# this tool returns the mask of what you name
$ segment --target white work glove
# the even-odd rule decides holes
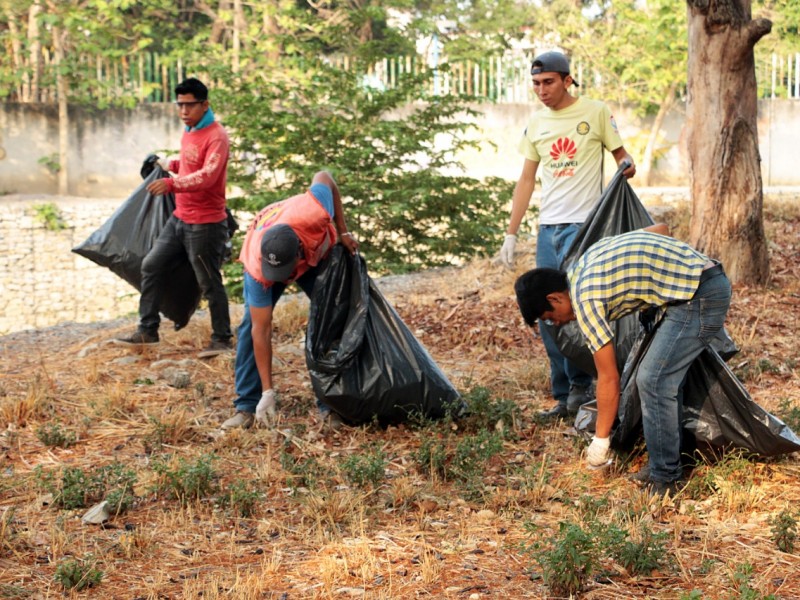
[[[590,445],[587,451],[587,461],[590,468],[597,468],[605,466],[610,461],[610,438],[599,438],[594,436]]]
[[[274,390],[270,389],[263,392],[261,398],[256,407],[256,420],[263,425],[267,425],[272,421],[274,421],[277,415],[276,406],[276,395]]]
[[[517,238],[515,234],[506,234],[499,256],[501,263],[508,268],[513,268],[514,260],[514,255]]]

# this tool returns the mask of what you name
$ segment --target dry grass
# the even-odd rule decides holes
[[[105,574],[100,584],[79,595],[96,598],[411,598],[550,597],[534,555],[522,549],[539,535],[546,547],[557,540],[560,521],[590,527],[611,523],[630,532],[630,540],[641,542],[648,530],[664,535],[669,559],[652,572],[637,575],[605,556],[600,576],[589,579],[582,597],[597,599],[648,598],[678,599],[697,589],[704,598],[800,598],[800,554],[780,552],[771,536],[772,519],[786,509],[800,518],[800,464],[796,455],[760,461],[734,455],[699,465],[677,500],[653,501],[625,477],[644,463],[640,452],[623,458],[606,475],[585,472],[582,461],[585,444],[562,425],[537,425],[534,413],[549,405],[546,361],[541,343],[523,327],[513,299],[512,282],[534,259],[526,243],[515,274],[481,260],[457,270],[424,275],[387,288],[387,296],[459,390],[488,389],[493,403],[511,399],[519,410],[486,429],[500,440],[499,454],[471,455],[472,474],[460,480],[446,463],[441,471],[419,463],[421,447],[438,443],[451,462],[459,445],[482,433],[466,422],[322,432],[305,371],[302,343],[307,303],[287,297],[276,310],[276,374],[282,413],[278,428],[221,434],[217,425],[231,414],[233,363],[229,356],[199,362],[193,356],[209,337],[208,317],[200,316],[181,332],[164,330],[160,347],[136,353],[102,342],[120,331],[108,330],[90,340],[15,337],[14,352],[2,352],[0,457],[0,597],[64,598],[64,589],[53,580],[57,567],[66,560],[87,559]],[[800,221],[797,200],[767,204],[767,233],[772,244],[773,281],[765,290],[737,286],[727,328],[743,350],[730,363],[755,400],[773,413],[787,412],[800,422],[800,403],[795,340],[800,335],[797,243]],[[81,469],[86,480],[99,479],[109,494],[115,484],[106,467],[134,472],[133,503],[103,527],[80,522],[86,508],[63,508],[54,495],[68,469]],[[349,480],[345,459],[374,452],[376,442],[385,456],[384,478],[361,488]],[[67,448],[45,446],[35,433],[42,424],[57,423],[78,440]],[[171,476],[202,493],[182,501],[167,492]],[[163,373],[166,367],[185,370],[189,383],[176,388]],[[671,207],[668,221],[679,230],[687,220],[685,209]]]

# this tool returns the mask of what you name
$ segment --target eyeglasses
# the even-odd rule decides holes
[[[175,101],[174,103],[178,109],[185,108],[190,108],[194,106],[199,104],[203,104],[204,101],[191,101],[185,102]]]

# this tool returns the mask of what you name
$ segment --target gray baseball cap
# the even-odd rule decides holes
[[[565,75],[570,75],[570,67],[568,58],[562,53],[554,51],[550,51],[537,56],[532,62],[531,71],[531,75],[548,72],[556,72]],[[578,82],[573,78],[573,85],[579,86]]]

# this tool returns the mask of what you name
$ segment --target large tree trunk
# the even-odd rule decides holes
[[[751,20],[750,0],[688,0],[688,85],[687,117],[689,166],[692,198],[691,243],[708,255],[721,259],[732,281],[753,284],[765,284],[769,276],[769,260],[762,219],[763,195],[757,129],[757,92],[753,48],[757,41],[771,31],[771,22],[765,19]]]

